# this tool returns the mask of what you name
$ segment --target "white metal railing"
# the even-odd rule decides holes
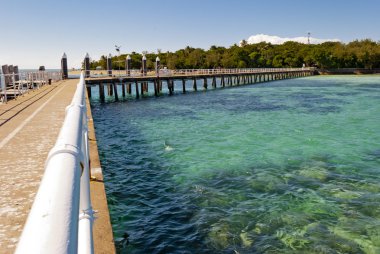
[[[282,72],[289,72],[310,71],[315,68],[307,68],[258,68],[224,69],[177,69],[173,70],[169,69],[160,69],[159,76],[165,76],[196,75],[207,75],[230,74],[254,74],[259,73]],[[148,70],[146,74],[139,70],[134,69],[129,71],[129,76],[133,77],[137,77],[148,76],[148,77],[157,76],[156,70]],[[90,77],[104,77],[109,76],[108,70],[90,70]],[[126,74],[126,70],[112,70],[112,76],[117,77],[125,77],[127,73]]]
[[[37,72],[25,72],[6,74],[0,74],[0,102],[7,102],[9,97],[15,98],[19,96],[32,89],[37,89],[44,85],[48,83],[50,80],[54,82],[62,79],[62,75],[61,72],[53,72],[39,71]]]
[[[82,74],[75,93],[71,103],[66,109],[66,116],[55,145],[50,151],[45,164],[45,172],[22,234],[16,250],[16,254],[33,253],[88,253],[93,254],[93,240],[92,236],[93,214],[90,198],[89,182],[90,178],[87,122],[85,96],[85,86],[84,79]]]

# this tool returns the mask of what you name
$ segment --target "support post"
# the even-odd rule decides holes
[[[193,81],[193,87],[194,91],[197,91],[197,86],[196,79],[194,76]]]
[[[109,56],[107,58],[107,70],[108,76],[112,76],[112,56],[110,53]]]
[[[101,83],[99,85],[99,90],[100,100],[101,102],[105,102],[104,86],[104,85],[105,84]]]
[[[155,65],[156,76],[159,77],[160,65],[160,59],[157,55]]]
[[[91,86],[87,86],[87,93],[89,100],[92,96],[91,89]]]
[[[169,93],[169,95],[173,95],[174,87],[174,81],[169,79],[168,78],[167,82]]]
[[[112,84],[113,86],[115,98],[115,101],[118,101],[119,100],[118,95],[117,87],[117,83],[114,83]]]
[[[185,79],[182,79],[182,84],[183,92],[185,95],[186,91],[186,83]]]
[[[157,98],[158,94],[158,90],[157,92],[158,88],[157,86],[158,86],[157,82],[158,84],[158,78],[156,79],[154,79],[154,93]]]
[[[130,55],[127,55],[125,65],[126,75],[129,76],[130,76],[131,64],[131,59]]]
[[[204,78],[204,80],[203,85],[205,90],[207,90],[208,86],[207,82],[207,78]]]
[[[147,72],[147,62],[146,57],[147,56],[143,55],[142,60],[142,76],[146,76]]]
[[[85,77],[88,78],[90,77],[90,58],[88,53],[87,53],[84,60],[85,73]]]
[[[109,96],[113,96],[113,91],[112,84],[107,84],[107,95]]]
[[[125,89],[125,84],[123,83],[121,83],[122,89],[122,97],[124,98],[126,96]]]
[[[139,97],[139,92],[138,85],[138,81],[135,82],[136,94],[136,99],[140,98]]]
[[[68,77],[68,72],[67,57],[65,53],[64,53],[61,59],[61,67],[62,79],[67,79]]]
[[[216,88],[216,76],[214,76],[212,80],[212,87],[215,88]]]

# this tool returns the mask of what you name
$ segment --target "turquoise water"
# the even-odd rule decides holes
[[[119,253],[380,253],[380,130],[380,76],[318,76],[314,77],[280,81],[190,94],[101,104],[95,99],[92,103],[92,108],[116,244]]]

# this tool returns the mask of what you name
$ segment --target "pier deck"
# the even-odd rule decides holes
[[[74,94],[78,80],[67,80],[45,86],[9,102],[8,104],[0,104],[0,184],[1,188],[0,199],[0,253],[13,253],[17,245],[21,233],[34,199],[44,172],[44,164],[48,153],[56,141],[65,116],[65,109],[70,103]],[[114,249],[111,226],[109,220],[109,215],[106,203],[103,182],[91,182],[91,191],[93,196],[97,196],[93,202],[94,210],[99,210],[98,216],[99,220],[94,223],[94,243],[104,245],[102,250],[95,248],[98,253],[105,253],[104,248],[108,248],[109,251]],[[100,165],[98,161],[93,167],[100,179],[99,173]],[[97,158],[97,151],[95,151],[95,155]]]

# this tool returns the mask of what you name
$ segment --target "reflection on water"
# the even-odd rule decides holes
[[[379,146],[380,134],[379,99],[375,94],[380,92],[379,76],[346,77],[315,77],[273,82],[264,84],[156,99],[100,104],[95,99],[92,106],[101,160],[105,175],[106,188],[118,253],[380,253],[380,194],[379,175],[380,165]]]

